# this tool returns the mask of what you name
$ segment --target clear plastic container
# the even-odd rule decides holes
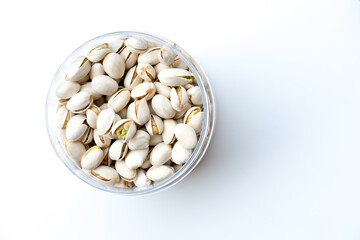
[[[152,193],[160,191],[174,185],[190,173],[203,157],[209,145],[212,135],[215,123],[215,108],[212,90],[204,73],[200,67],[191,56],[176,44],[162,37],[152,35],[147,33],[123,31],[106,34],[95,38],[83,44],[70,55],[62,64],[57,71],[51,83],[46,102],[46,121],[48,134],[52,145],[55,151],[58,156],[68,168],[71,171],[78,177],[88,184],[92,186],[105,191],[117,193],[123,195],[140,195]],[[85,55],[90,48],[98,44],[106,42],[110,42],[116,39],[130,37],[140,37],[167,47],[173,51],[183,59],[193,73],[200,88],[202,93],[204,114],[203,128],[197,145],[190,158],[179,171],[178,171],[171,177],[161,182],[157,183],[145,188],[120,188],[102,182],[95,177],[81,170],[73,160],[66,153],[63,142],[61,139],[60,132],[56,125],[56,114],[57,98],[55,94],[55,89],[63,80],[66,74],[66,70],[76,57]]]

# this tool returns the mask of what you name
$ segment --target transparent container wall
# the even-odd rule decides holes
[[[124,195],[137,195],[146,194],[159,191],[167,188],[182,180],[199,162],[203,156],[209,144],[212,134],[215,122],[215,108],[213,100],[213,96],[211,88],[205,75],[199,66],[192,57],[176,44],[166,39],[145,33],[133,32],[116,32],[103,35],[88,41],[77,49],[65,60],[56,73],[51,83],[46,102],[46,119],[48,134],[52,145],[57,155],[73,173],[85,182],[99,189]],[[171,177],[163,181],[144,188],[119,188],[102,182],[93,176],[82,170],[66,153],[61,135],[61,131],[57,128],[56,121],[56,109],[58,102],[55,92],[56,87],[63,81],[66,74],[67,67],[79,56],[84,56],[88,51],[92,47],[105,42],[111,42],[116,39],[125,38],[129,37],[140,37],[150,41],[169,48],[182,58],[192,71],[201,90],[203,101],[204,117],[203,128],[198,143],[191,156],[184,166]]]

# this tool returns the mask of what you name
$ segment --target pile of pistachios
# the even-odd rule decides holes
[[[200,89],[193,74],[189,69],[186,63],[169,48],[138,37],[132,37],[114,40],[108,43],[103,43],[92,48],[83,56],[78,57],[67,68],[65,79],[56,89],[55,93],[59,100],[57,108],[57,123],[66,152],[80,168],[100,181],[122,188],[136,187],[141,188],[146,187],[169,178],[187,162],[196,146],[202,129],[204,115],[202,107],[203,103]]]

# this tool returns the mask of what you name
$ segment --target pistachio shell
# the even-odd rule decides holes
[[[142,169],[147,169],[151,167],[152,166],[150,162],[149,156],[149,154],[147,158],[141,166]]]
[[[118,88],[118,84],[115,80],[108,76],[104,75],[99,75],[92,79],[92,88],[97,92],[104,95],[110,95],[114,94],[117,90]]]
[[[175,171],[174,170],[172,167],[164,165],[157,167],[153,166],[147,170],[146,175],[149,179],[156,182],[164,180],[167,178],[168,178],[173,175]]]
[[[111,51],[112,52],[120,54],[124,49],[126,47],[125,44],[125,39],[118,39],[116,40],[115,40],[109,44],[109,47]]]
[[[139,188],[143,187],[150,186],[152,182],[151,181],[146,175],[146,174],[145,170],[141,169],[138,169],[137,174],[137,176],[135,180],[134,181],[135,186],[139,187]]]
[[[183,69],[188,70],[188,67],[186,63],[178,56],[177,56],[172,64],[172,67],[175,68],[179,68]]]
[[[86,151],[85,147],[83,143],[79,141],[73,141],[65,140],[64,146],[65,144],[65,149],[67,153],[75,162],[80,163],[81,159],[81,158]]]
[[[162,142],[163,142],[163,140],[162,135],[152,135],[154,136],[150,136],[149,146],[154,146]]]
[[[131,92],[131,97],[136,100],[142,99],[149,100],[155,95],[156,89],[154,83],[150,82],[144,82],[142,83],[141,83],[135,87],[133,89]]]
[[[99,135],[97,129],[94,129],[94,134],[93,132],[94,138],[94,140],[95,144],[102,148],[106,148],[110,146],[111,142],[111,139],[108,137],[103,135]]]
[[[175,120],[171,119],[167,120],[164,120],[163,125],[164,123],[164,130],[162,134],[162,138],[164,142],[164,143],[168,144],[172,144],[175,140],[175,135],[174,131],[177,124],[177,122]]]
[[[162,165],[166,162],[171,159],[171,157],[172,149],[170,145],[163,143],[159,143],[159,144],[155,146],[150,155],[150,161],[152,165],[157,167]]]
[[[161,63],[159,63],[155,65],[154,68],[156,72],[157,76],[162,70],[166,69],[169,69],[170,67],[168,65]]]
[[[86,111],[92,104],[93,102],[93,98],[89,93],[85,92],[80,92],[71,97],[70,99],[67,103],[66,106],[71,112],[76,113],[82,113]]]
[[[171,157],[173,162],[177,164],[184,164],[190,157],[192,153],[192,150],[190,149],[188,149],[182,146],[181,143],[177,142],[173,145],[172,153]]]
[[[68,99],[75,95],[80,89],[80,84],[76,82],[68,81],[64,81],[56,88],[56,92],[55,93],[58,98],[63,99]]]
[[[126,156],[128,151],[128,147],[126,143],[119,139],[112,143],[109,149],[109,157],[113,160],[122,160]]]
[[[177,111],[174,117],[175,120],[177,120],[184,117],[184,116],[188,110],[192,107],[190,103],[187,105],[187,106],[180,111]]]
[[[201,132],[202,126],[203,124],[204,114],[199,107],[192,107],[194,108],[190,108],[186,113],[184,119],[184,123],[190,126],[194,129],[197,134]]]
[[[67,78],[71,81],[77,82],[78,81],[83,79],[89,73],[91,68],[91,64],[89,60],[87,58],[83,57],[79,57],[69,66],[67,74]]]
[[[128,106],[128,116],[138,124],[141,125],[145,124],[150,118],[150,113],[147,102],[145,99],[140,99],[142,100],[136,100]]]
[[[98,116],[97,121],[97,126],[98,134],[101,135],[105,135],[109,134],[113,125],[115,121],[115,113],[113,109],[109,108],[106,109],[101,111]]]
[[[138,75],[136,71],[137,67],[138,66],[135,66],[128,70],[128,71],[125,77],[124,82],[124,87],[130,90],[131,91],[134,87],[138,85],[143,81],[141,77],[139,76]]]
[[[161,118],[155,115],[151,115],[151,117],[150,119],[145,125],[146,128],[148,133],[151,135],[162,134],[163,130],[163,122]]]
[[[138,60],[139,63],[146,63],[152,65],[158,64],[159,62],[158,55],[161,48],[159,47],[154,47],[147,50],[147,51],[139,55]]]
[[[109,48],[107,43],[103,43],[103,44],[97,46],[93,48],[88,52],[87,57],[91,62],[97,62],[102,60],[105,56],[106,55],[110,52],[111,52],[110,48]]]
[[[146,149],[133,150],[129,151],[127,155],[126,154],[125,162],[128,168],[132,169],[136,169],[140,167],[144,162],[146,159],[149,152],[149,148],[144,148]]]
[[[135,170],[137,169],[132,169],[128,168],[126,164],[125,165],[125,161],[121,160],[122,161],[116,161],[115,166],[115,168],[116,170],[123,179],[129,182],[133,182],[136,178],[137,171]]]
[[[197,137],[194,129],[188,125],[180,123],[181,124],[177,124],[174,130],[175,136],[184,148],[190,149],[194,149],[197,143]]]
[[[120,139],[127,143],[129,142],[131,138],[135,135],[136,131],[136,126],[133,120],[127,119],[122,119],[120,120],[114,124],[111,131],[112,135],[116,136]]]
[[[130,150],[134,150],[145,149],[149,147],[150,135],[146,132],[142,130],[137,130],[135,134],[129,141],[128,145]]]
[[[118,112],[122,110],[128,103],[130,99],[130,92],[128,89],[124,88],[122,88],[112,95],[108,101],[108,107],[113,109],[116,112]]]
[[[139,63],[137,66],[136,70],[138,75],[143,79],[146,81],[150,82],[155,80],[156,78],[156,72],[154,68],[149,64],[145,63]]]
[[[106,55],[103,61],[103,66],[104,70],[110,77],[115,79],[119,79],[124,75],[125,69],[125,62],[122,56],[116,53],[108,53],[110,54]]]
[[[80,139],[84,134],[89,127],[85,122],[86,122],[86,117],[83,115],[74,115],[69,121],[66,128],[66,138],[71,141],[75,141]]]
[[[156,114],[160,117],[164,119],[169,119],[174,117],[175,115],[175,111],[172,107],[169,99],[162,95],[156,94],[152,99],[152,107]]]
[[[171,104],[173,108],[177,111],[181,111],[187,107],[189,103],[189,99],[186,91],[185,88],[181,87],[172,88],[171,90],[170,97]]]
[[[158,53],[158,58],[160,63],[168,65],[171,65],[174,61],[176,57],[176,54],[171,50],[165,47],[163,47]]]
[[[90,171],[90,175],[91,174],[100,180],[107,183],[112,184],[118,183],[120,182],[120,178],[119,175],[116,170],[110,167],[106,166],[100,166]]]
[[[90,170],[94,169],[98,167],[102,161],[104,157],[102,149],[98,146],[93,146],[95,147],[91,147],[88,151],[86,151],[82,157],[81,161],[81,165],[82,169],[89,170]]]
[[[100,63],[96,63],[92,65],[91,70],[89,75],[90,79],[92,79],[96,77],[96,76],[105,75],[105,72],[102,64]]]
[[[92,84],[91,82],[88,82],[86,83],[82,85],[81,84],[80,92],[86,92],[90,94],[92,97],[93,95],[93,99],[96,100],[100,99],[102,96],[103,95],[97,92],[93,89]],[[102,104],[96,104],[99,106]]]
[[[126,47],[120,54],[123,58],[125,62],[125,70],[127,70],[134,66],[138,58],[138,54],[132,52]]]
[[[156,93],[163,95],[169,99],[170,99],[170,96],[171,88],[159,82],[154,82],[154,84],[156,88]]]
[[[84,143],[84,144],[88,144],[92,142],[93,140],[93,129],[89,127],[81,137],[79,140],[80,141]]]
[[[195,105],[199,105],[199,106],[203,105],[202,96],[201,91],[199,86],[195,86],[195,87],[188,89],[187,91],[190,101]]]
[[[168,68],[170,69],[165,69],[161,71],[158,75],[158,77],[161,83],[168,86],[182,86],[195,81],[195,79],[194,75],[190,72],[186,70],[178,68]]]
[[[97,118],[101,110],[100,109],[100,108],[95,105],[92,105],[88,110],[87,108],[86,114],[86,118],[88,125],[92,128],[96,128],[96,126]]]
[[[57,120],[57,124],[58,128],[62,129],[66,129],[66,127],[69,121],[74,115],[73,113],[68,110],[65,106],[63,106],[59,108],[56,113]]]
[[[148,45],[147,41],[141,38],[140,38],[130,37],[132,38],[128,38],[125,42],[125,44],[130,51],[134,53],[141,53],[146,51]]]

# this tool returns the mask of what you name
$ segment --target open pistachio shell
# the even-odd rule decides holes
[[[97,76],[101,75],[105,75],[105,72],[102,64],[100,63],[96,63],[92,65],[91,70],[89,74],[90,79],[92,79]]]
[[[108,135],[110,132],[113,125],[115,121],[115,113],[113,109],[109,108],[106,109],[101,111],[98,116],[97,121],[97,130],[99,135]]]
[[[147,132],[151,135],[162,134],[163,130],[163,122],[161,118],[156,115],[151,115],[151,117],[150,119],[145,125]]]
[[[158,59],[160,63],[168,65],[171,65],[174,61],[176,57],[176,54],[171,50],[169,48],[163,47],[158,53]]]
[[[156,81],[155,83],[154,81],[154,84],[156,88],[156,93],[163,95],[168,98],[170,99],[170,96],[171,88],[161,83]]]
[[[161,63],[159,63],[155,65],[154,68],[156,72],[157,76],[162,70],[166,69],[169,69],[170,67],[168,65]]]
[[[130,90],[130,91],[136,86],[140,84],[143,80],[136,72],[137,66],[135,66],[128,70],[128,71],[125,77],[124,82],[124,87]]]
[[[126,164],[125,165],[125,161],[121,160],[120,161],[116,161],[115,166],[115,168],[116,170],[123,179],[129,182],[133,182],[136,178],[137,171],[135,170],[137,169],[132,169],[128,168]]]
[[[159,62],[158,55],[161,48],[159,47],[154,47],[147,50],[147,51],[139,55],[138,60],[139,63],[146,63],[152,65],[158,64]]]
[[[88,110],[87,108],[86,114],[86,118],[88,125],[92,128],[96,128],[97,118],[101,110],[100,109],[100,108],[95,105],[92,105]]]
[[[108,137],[103,135],[99,135],[97,129],[94,129],[94,134],[93,132],[94,138],[94,140],[95,144],[102,148],[106,148],[110,146],[111,142],[111,139]]]
[[[115,79],[119,79],[124,75],[125,69],[125,63],[124,59],[120,54],[114,53],[110,53],[106,55],[103,61],[103,66],[104,70],[111,78]]]
[[[146,100],[144,99],[140,99],[142,100],[136,100],[129,105],[128,108],[128,116],[138,124],[141,125],[145,124],[150,118],[150,111]]]
[[[73,141],[65,140],[64,147],[65,145],[65,149],[68,154],[75,162],[80,163],[81,159],[83,155],[86,151],[85,147],[83,143],[79,141]]]
[[[174,61],[171,65],[173,68],[179,68],[183,69],[188,70],[188,67],[186,63],[178,56],[177,56]]]
[[[109,43],[109,47],[111,51],[112,52],[120,54],[124,49],[126,47],[125,44],[125,40],[127,39],[119,39],[115,40]]]
[[[57,124],[58,128],[62,129],[66,129],[66,127],[70,119],[70,118],[74,116],[74,114],[68,110],[65,106],[63,106],[59,108],[56,113],[57,120]]]
[[[199,86],[195,86],[193,87],[188,89],[187,91],[190,101],[195,105],[199,105],[199,106],[203,105],[202,96],[201,91]]]
[[[93,98],[89,93],[85,92],[79,92],[70,98],[66,105],[67,109],[74,113],[82,113],[86,111],[93,103]]]
[[[100,99],[102,96],[103,95],[97,92],[93,89],[92,84],[91,82],[87,82],[87,83],[81,85],[80,92],[86,92],[90,94],[92,97],[93,95],[93,99],[96,100]],[[100,106],[99,104],[96,105]]]
[[[165,69],[161,71],[158,75],[158,77],[161,83],[168,86],[182,86],[195,81],[195,79],[194,75],[190,72],[186,70],[179,68],[168,68],[170,69]]]
[[[174,117],[176,112],[171,105],[171,103],[169,99],[162,95],[158,94],[153,97],[151,102],[152,106],[153,109],[158,116],[164,119],[170,119]]]
[[[127,105],[130,100],[130,92],[128,89],[124,88],[122,88],[112,95],[108,101],[108,107],[113,109],[116,112],[118,112],[122,110]]]
[[[187,107],[189,103],[189,99],[186,91],[185,88],[181,87],[172,88],[171,90],[170,97],[171,104],[173,108],[177,111],[181,111]]]
[[[130,150],[126,156],[125,158],[125,162],[128,168],[132,169],[136,169],[140,167],[144,162],[146,159],[149,152],[149,148],[145,148],[145,149],[134,150]]]
[[[103,43],[103,44],[97,46],[93,48],[88,52],[87,57],[91,62],[98,62],[102,60],[105,56],[106,55],[111,52],[111,51],[107,43]]]
[[[138,75],[143,79],[146,81],[151,82],[155,80],[156,78],[156,72],[154,68],[149,64],[145,63],[139,63],[137,66],[136,70]]]
[[[147,41],[141,38],[130,37],[132,38],[128,38],[125,42],[125,44],[130,51],[134,53],[140,53],[145,52],[148,46],[148,45]]]
[[[88,144],[92,142],[93,140],[93,129],[89,127],[82,136],[79,140],[80,141],[84,143],[84,144]]]
[[[123,141],[119,139],[112,143],[109,149],[109,157],[113,160],[122,160],[126,156],[128,151],[128,147],[127,143],[123,142]]]
[[[144,99],[148,101],[155,95],[156,89],[154,83],[150,82],[144,82],[142,83],[141,83],[135,87],[133,89],[131,92],[131,97],[136,100]]]
[[[86,119],[85,115],[74,115],[69,121],[66,128],[66,138],[71,141],[76,141],[80,139],[84,134],[89,127],[86,123]]]
[[[147,170],[146,175],[149,179],[153,181],[158,182],[170,177],[171,176],[175,173],[175,171],[172,167],[164,165],[157,167],[153,166]]]
[[[90,170],[90,174],[91,174],[100,180],[104,182],[112,184],[119,183],[120,181],[120,177],[116,170],[113,168],[106,166],[100,166],[92,170]]]
[[[186,113],[184,119],[184,123],[190,126],[194,129],[197,134],[201,132],[202,126],[203,124],[204,114],[199,107],[191,107]]]
[[[77,82],[78,81],[83,79],[89,73],[91,68],[91,64],[89,60],[85,57],[79,57],[69,66],[67,74],[67,78],[71,81]]]
[[[180,142],[183,147],[189,149],[194,149],[197,143],[197,137],[194,129],[191,127],[189,125],[180,123],[181,124],[177,124],[174,130],[175,135],[176,139]]]
[[[164,142],[164,143],[168,144],[172,144],[175,140],[175,135],[174,131],[177,124],[177,122],[176,121],[172,119],[168,119],[163,121],[164,129],[162,134],[162,138]]]
[[[126,47],[120,54],[123,58],[125,62],[125,70],[127,70],[134,66],[138,58],[138,54],[132,52]]]
[[[136,131],[136,126],[133,120],[127,119],[122,119],[120,120],[114,124],[111,131],[112,135],[117,136],[117,137],[125,142],[129,142],[130,139],[135,135]]]
[[[99,75],[92,79],[92,86],[95,91],[101,94],[106,95],[110,95],[114,94],[117,90],[118,88],[118,84],[115,80],[108,76],[104,75]]]
[[[143,187],[150,186],[152,182],[151,181],[146,175],[146,173],[144,169],[138,169],[137,172],[137,176],[135,180],[134,181],[135,186],[140,188]]]
[[[56,88],[56,92],[55,93],[58,98],[63,99],[68,99],[75,95],[80,89],[80,84],[76,82],[68,81],[64,81]]]

